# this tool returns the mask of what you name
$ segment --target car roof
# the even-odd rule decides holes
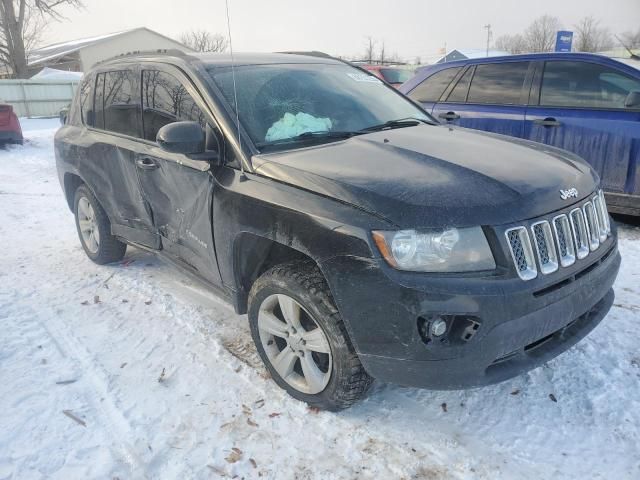
[[[618,60],[613,58],[598,54],[593,53],[571,52],[562,53],[558,52],[545,52],[543,53],[535,53],[512,55],[485,57],[470,59],[457,60],[429,65],[421,68],[420,71],[435,69],[436,66],[439,69],[447,67],[463,66],[468,64],[489,63],[496,63],[518,61],[540,61],[552,59],[577,60],[594,60],[598,61],[609,60]]]
[[[110,65],[121,63],[130,63],[138,61],[159,61],[173,63],[200,63],[206,66],[235,66],[281,64],[345,64],[341,61],[321,52],[243,53],[236,53],[232,56],[228,53],[190,53],[186,54],[177,50],[160,50],[147,52],[136,52],[119,56],[100,62],[95,66]]]
[[[601,63],[606,63],[615,62],[624,69],[633,68],[632,65],[619,59],[593,53],[571,52],[562,53],[558,52],[546,52],[544,53],[535,53],[465,59],[433,64],[422,67],[417,70],[415,76],[404,84],[400,90],[406,94],[414,88],[426,78],[439,71],[450,68],[463,67],[467,65],[471,65],[491,63],[501,63],[522,61],[569,60],[580,60]]]
[[[217,66],[230,66],[233,62],[234,66],[253,65],[278,64],[344,64],[340,60],[334,59],[328,56],[314,54],[311,51],[309,54],[297,53],[240,53],[234,54],[233,59],[229,53],[209,53],[192,55],[206,65]]]

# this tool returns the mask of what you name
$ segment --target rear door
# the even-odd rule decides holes
[[[207,143],[213,149],[220,151],[217,135],[213,133],[215,123],[200,95],[187,77],[177,68],[167,65],[142,67],[142,100],[143,140],[136,155],[136,164],[144,196],[151,209],[155,228],[160,237],[163,251],[217,285],[220,281],[213,244],[212,213],[213,178],[209,162],[192,160],[185,155],[164,151],[156,144],[156,136],[159,129],[167,124],[178,121],[194,121],[200,123],[203,129],[207,129]]]
[[[136,67],[130,67],[98,72],[95,78],[93,109],[83,109],[83,118],[90,132],[79,146],[83,152],[77,166],[79,173],[95,194],[111,220],[113,233],[133,242],[154,248],[158,248],[158,241],[153,228],[151,213],[141,194],[135,162],[136,158],[135,154],[141,134],[141,108],[139,90],[138,71]]]
[[[435,117],[445,123],[517,137],[523,137],[525,115],[530,83],[533,72],[528,61],[510,61],[506,62],[469,65],[464,72],[446,92],[442,100],[437,103],[432,112]]]
[[[640,159],[640,108],[625,108],[626,98],[631,91],[640,91],[640,74],[636,77],[613,66],[579,60],[552,60],[539,63],[532,91],[531,105],[527,108],[525,127],[525,137],[534,141],[551,145],[574,152],[589,162],[598,171],[606,191],[640,195],[640,170],[638,166]]]

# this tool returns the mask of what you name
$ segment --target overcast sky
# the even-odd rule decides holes
[[[486,43],[486,31],[482,26],[490,22],[496,39],[500,35],[520,32],[535,18],[544,14],[557,16],[568,31],[582,17],[591,15],[597,18],[615,34],[640,28],[640,0],[537,0],[530,2],[518,0],[320,0],[229,0],[234,51],[320,50],[335,55],[356,56],[364,53],[365,37],[370,36],[385,42],[387,53],[396,52],[406,59],[433,57],[446,43],[447,48],[483,48]],[[45,33],[45,43],[52,43],[144,26],[175,38],[183,31],[194,28],[226,33],[225,0],[84,0],[85,10],[67,9],[63,11],[68,20],[52,24]]]

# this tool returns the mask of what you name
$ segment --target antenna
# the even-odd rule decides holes
[[[236,123],[239,149],[242,150],[241,145],[240,125],[238,109],[237,92],[235,73],[235,65],[233,49],[230,23],[229,6],[229,0],[225,0],[227,22],[229,43],[231,59],[231,65],[233,85],[234,99],[235,108],[236,116]],[[246,179],[243,162],[241,157],[240,161],[241,179]]]

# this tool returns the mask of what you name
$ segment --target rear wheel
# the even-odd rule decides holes
[[[124,256],[126,249],[126,245],[111,234],[111,227],[109,219],[95,197],[85,185],[80,185],[76,191],[74,202],[76,225],[79,237],[84,250],[91,260],[99,264],[106,264],[121,260]]]
[[[349,340],[345,327],[322,274],[312,263],[296,262],[277,266],[265,273],[255,282],[250,295],[249,317],[252,336],[261,357],[275,382],[295,398],[316,407],[329,410],[339,410],[350,406],[365,394],[372,382],[372,378],[365,372]]]

